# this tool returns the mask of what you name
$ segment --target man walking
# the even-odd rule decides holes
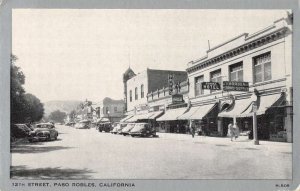
[[[191,120],[190,123],[190,130],[193,138],[194,138],[195,132],[195,127],[194,120]]]

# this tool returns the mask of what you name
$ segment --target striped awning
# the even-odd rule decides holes
[[[277,106],[282,104],[284,98],[285,97],[280,94],[276,94],[272,95],[262,96],[258,99],[258,108],[256,112],[256,115],[261,115],[265,114],[267,110],[273,106]],[[241,114],[240,113],[239,117],[251,117],[253,114],[253,104],[251,104],[251,106],[245,111]]]
[[[253,100],[251,99],[244,99],[240,100],[235,100],[234,105],[227,109],[226,109],[218,114],[218,117],[226,117],[231,118],[238,117],[249,108],[252,104]]]

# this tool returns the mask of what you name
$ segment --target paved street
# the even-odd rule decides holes
[[[109,133],[101,133],[93,129],[76,129],[64,126],[56,126],[59,133],[58,141],[31,143],[18,143],[12,147],[12,178],[25,179],[38,179],[42,178],[53,179],[291,179],[292,165],[292,145],[289,143],[285,143],[261,141],[259,145],[255,145],[245,137],[240,137],[236,142],[230,142],[230,138],[220,138],[196,136],[193,140],[190,135],[174,134],[166,134],[160,133],[158,138],[134,138],[127,136],[117,135],[113,135]]]

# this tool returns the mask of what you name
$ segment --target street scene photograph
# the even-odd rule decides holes
[[[12,48],[10,64],[10,151],[11,158],[10,178],[16,180],[42,180],[137,179],[191,179],[292,180],[293,108],[292,58],[293,14],[292,10],[196,9],[12,9]]]

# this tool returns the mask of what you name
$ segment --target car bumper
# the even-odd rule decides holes
[[[48,137],[42,136],[37,136],[39,137],[36,136],[34,137],[28,137],[28,140],[31,141],[44,141],[48,139]]]

